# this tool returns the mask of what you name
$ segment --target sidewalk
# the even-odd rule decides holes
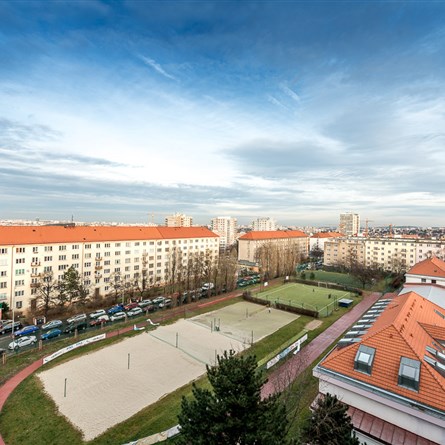
[[[298,375],[313,364],[313,363],[323,352],[370,308],[382,295],[378,292],[374,292],[365,298],[350,311],[347,313],[314,339],[298,353],[269,375],[268,382],[262,387],[262,397],[264,398],[276,392],[280,392],[293,382]],[[301,356],[305,358],[302,364]]]

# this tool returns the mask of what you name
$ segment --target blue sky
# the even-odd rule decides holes
[[[289,225],[336,225],[340,212],[353,211],[373,221],[372,225],[445,225],[445,2],[314,1],[256,2],[227,1],[211,2],[85,1],[70,2],[0,1],[0,219],[22,218],[96,220],[131,222],[162,221],[166,215],[179,211],[194,217],[196,223],[207,224],[213,216],[231,215],[244,224],[259,216],[269,216]]]

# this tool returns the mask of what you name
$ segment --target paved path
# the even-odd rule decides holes
[[[262,397],[266,397],[276,392],[280,392],[292,383],[299,374],[312,365],[313,362],[343,333],[354,323],[381,297],[381,293],[376,292],[367,296],[357,305],[314,339],[298,353],[269,375],[269,381],[263,386],[262,393]]]

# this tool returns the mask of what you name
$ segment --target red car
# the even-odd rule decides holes
[[[99,326],[103,324],[107,323],[111,320],[110,319],[108,315],[102,315],[95,319],[91,320],[89,324],[91,326]]]
[[[124,306],[125,311],[127,311],[134,308],[139,307],[138,303],[130,303]]]

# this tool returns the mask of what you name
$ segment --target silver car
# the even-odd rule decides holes
[[[42,325],[41,328],[43,330],[48,330],[60,327],[63,324],[61,320],[52,320]]]
[[[67,323],[69,324],[81,321],[85,321],[87,317],[86,314],[79,314],[77,315],[76,315],[67,319]]]
[[[36,336],[24,336],[22,337],[17,339],[12,342],[8,345],[8,349],[13,350],[16,348],[20,348],[29,345],[36,344],[37,340]]]

